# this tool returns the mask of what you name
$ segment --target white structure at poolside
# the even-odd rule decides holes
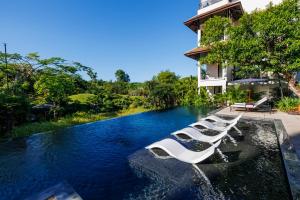
[[[197,15],[191,18],[184,23],[187,26],[198,35],[197,40],[197,47],[185,53],[186,56],[192,58],[198,62],[198,88],[205,87],[210,94],[225,92],[227,86],[231,81],[235,80],[234,71],[238,69],[234,66],[222,67],[216,64],[201,64],[198,59],[202,56],[206,56],[209,52],[208,48],[201,45],[202,26],[205,21],[215,15],[227,17],[231,19],[233,23],[237,22],[244,12],[251,12],[257,9],[264,9],[271,1],[274,5],[283,1],[281,0],[200,0],[200,3]],[[221,39],[226,41],[226,35]],[[206,71],[205,75],[204,76],[203,71]]]
[[[187,149],[175,140],[167,138],[167,139],[162,140],[154,143],[146,147],[149,151],[153,153],[156,157],[163,159],[170,158],[174,158],[183,162],[189,163],[192,164],[196,164],[201,162],[208,158],[214,154],[217,147],[221,144],[221,139],[210,147],[202,151],[198,152],[192,151]],[[161,149],[170,155],[166,157],[164,156],[160,156],[153,151],[152,149]]]

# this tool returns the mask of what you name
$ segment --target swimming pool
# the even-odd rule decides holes
[[[44,190],[60,182],[65,181],[69,183],[83,199],[129,199],[160,198],[165,191],[163,186],[156,184],[150,179],[145,176],[137,176],[136,172],[129,165],[128,156],[150,144],[166,137],[172,132],[182,128],[194,122],[200,117],[205,115],[211,110],[204,108],[178,108],[160,112],[151,112],[83,125],[61,130],[54,134],[39,134],[26,138],[21,138],[0,144],[0,199],[9,199],[13,200],[22,199]],[[250,161],[235,167],[212,180],[212,184],[220,190],[226,198],[237,199],[244,198],[259,186],[263,185],[262,192],[256,190],[258,197],[268,198],[270,194],[259,194],[270,190],[275,198],[277,193],[281,193],[278,198],[288,198],[288,190],[282,167],[278,145],[276,148],[264,149],[255,158],[255,162]],[[266,163],[271,170],[263,171]],[[260,184],[256,184],[258,176],[262,179]],[[238,182],[248,178],[248,184],[245,180],[240,186]],[[253,175],[257,169],[261,169],[258,173]],[[264,173],[268,173],[266,177],[262,177]],[[273,187],[275,182],[278,188]],[[245,131],[249,127],[244,127]],[[253,138],[259,140],[262,138]]]

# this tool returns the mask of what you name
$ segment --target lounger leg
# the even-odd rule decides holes
[[[243,136],[242,132],[235,126],[233,128],[238,132],[240,136]]]
[[[237,142],[236,141],[233,137],[228,134],[227,135],[232,143],[235,145],[233,146],[237,146]]]
[[[222,151],[218,148],[216,148],[217,151],[221,157],[225,162],[228,162],[228,157],[222,153]]]

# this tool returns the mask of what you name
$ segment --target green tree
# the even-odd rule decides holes
[[[120,69],[116,71],[115,74],[115,75],[117,82],[126,82],[126,83],[130,82],[130,78],[128,74],[124,71]]]
[[[155,80],[159,82],[160,83],[169,84],[173,84],[180,78],[173,72],[171,72],[168,70],[164,71],[163,71],[158,74],[158,75],[153,78]]]
[[[237,66],[243,76],[253,76],[261,72],[273,72],[277,77],[279,82],[281,97],[283,96],[282,84],[281,83],[282,79],[290,80],[295,72],[300,70],[300,23],[299,19],[300,15],[296,0],[285,0],[280,4],[275,6],[271,5],[265,10],[243,15],[237,26],[228,26],[228,22],[220,18],[211,19],[206,22],[204,35],[206,37],[204,41],[210,44],[211,51],[207,56],[200,59],[201,63],[225,63],[231,66]],[[214,25],[219,27],[222,22],[227,29],[228,41],[218,41],[216,34],[208,35],[216,31]]]
[[[52,103],[54,107],[53,110],[54,114],[54,118],[58,117],[57,116],[57,111],[61,110],[61,105],[65,104],[68,100],[69,96],[74,93],[75,85],[73,77],[63,72],[56,72],[50,69],[47,69],[41,74],[36,82],[35,81],[34,87],[37,94],[44,98],[47,103]]]
[[[148,93],[148,99],[152,107],[162,109],[173,107],[177,105],[178,105],[178,98],[177,94],[175,90],[175,85],[179,78],[174,72],[166,71],[162,71],[150,81],[146,82],[146,86]]]

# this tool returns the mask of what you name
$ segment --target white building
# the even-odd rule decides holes
[[[201,0],[197,14],[197,15],[191,18],[184,23],[187,26],[198,35],[197,40],[197,47],[185,53],[186,56],[192,58],[198,62],[198,88],[202,87],[206,87],[210,93],[216,93],[225,92],[228,82],[235,80],[234,73],[235,66],[226,67],[226,68],[218,66],[217,64],[207,65],[209,64],[200,65],[199,58],[208,54],[209,50],[201,45],[201,40],[202,24],[208,19],[215,15],[227,17],[231,18],[233,22],[238,21],[244,12],[251,12],[256,9],[264,9],[272,1],[268,0]],[[273,0],[272,3],[277,4],[283,0]],[[205,75],[201,74],[205,70]]]

